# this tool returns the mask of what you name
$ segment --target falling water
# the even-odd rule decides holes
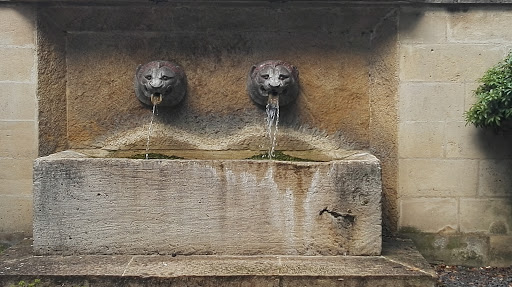
[[[268,153],[268,158],[271,159],[274,157],[274,153],[276,145],[276,141],[278,128],[279,116],[279,97],[271,94],[269,94],[267,103],[266,107],[266,111],[267,117],[266,116],[267,131],[267,135],[270,140],[270,145]]]
[[[145,159],[148,159],[149,157],[150,138],[151,136],[153,123],[156,112],[157,114],[156,104],[153,105],[151,120],[149,125],[147,137],[146,150]]]

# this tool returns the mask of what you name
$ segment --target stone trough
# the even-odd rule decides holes
[[[246,160],[142,160],[118,158],[95,158],[73,151],[66,151],[37,159],[34,166],[34,255],[110,254],[227,255],[381,255],[381,178],[379,161],[371,154],[354,152],[344,158],[323,162],[297,162]]]

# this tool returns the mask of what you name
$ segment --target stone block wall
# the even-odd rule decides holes
[[[32,163],[38,154],[36,83],[37,77],[36,69],[35,26],[36,15],[33,7],[28,6],[0,5],[0,245],[6,242],[11,242],[30,234],[32,229]]]
[[[430,259],[457,263],[506,265],[504,258],[511,257],[510,247],[502,250],[505,241],[512,245],[512,134],[498,135],[466,125],[463,114],[474,101],[472,92],[478,85],[478,80],[486,70],[504,58],[512,48],[512,31],[506,28],[512,25],[512,9],[502,7],[477,7],[465,6],[458,10],[435,8],[421,9],[403,8],[400,17],[399,40],[400,49],[399,130],[399,228],[415,238]],[[414,235],[415,231],[423,234]]]

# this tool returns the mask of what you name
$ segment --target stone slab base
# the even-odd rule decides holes
[[[436,277],[435,272],[409,241],[397,240],[385,242],[382,256],[206,256],[130,255],[33,256],[30,239],[25,242],[6,251],[0,257],[0,286],[16,285],[20,281],[31,282],[36,279],[42,280],[40,286],[173,286],[345,286],[371,287],[369,286],[394,287],[406,286],[413,287],[435,287]]]
[[[60,254],[156,254],[181,255],[379,255],[381,251],[381,178],[379,160],[367,153],[352,155],[344,159],[325,162],[297,162],[242,160],[139,160],[115,158],[88,158],[76,152],[63,152],[36,160],[34,170],[34,252],[39,255]]]

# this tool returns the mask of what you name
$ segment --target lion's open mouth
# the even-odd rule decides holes
[[[280,89],[266,89],[263,87],[260,88],[260,89],[263,95],[268,96],[273,96],[273,97],[278,96],[283,93],[285,91],[287,90],[281,91],[278,90]]]
[[[163,99],[163,97],[161,93],[154,93],[152,94],[151,95],[151,101],[153,105],[157,105],[161,103]]]
[[[281,90],[275,89],[273,89],[268,92],[268,95],[277,96],[281,95],[285,95],[287,91],[286,89],[279,91]]]

